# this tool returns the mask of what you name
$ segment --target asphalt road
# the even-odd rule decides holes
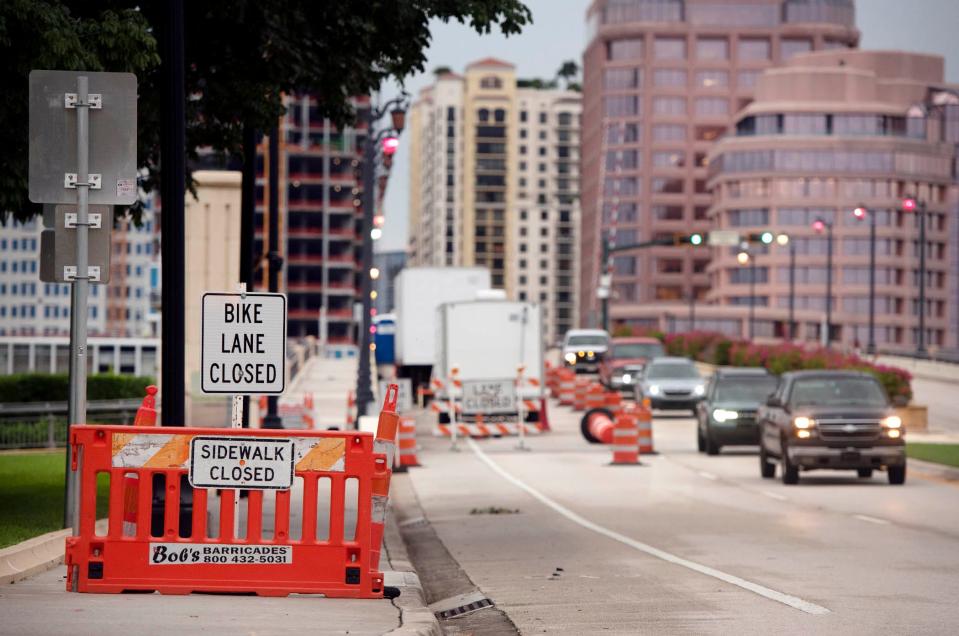
[[[954,601],[959,591],[959,490],[958,485],[921,477],[913,470],[905,487],[889,487],[883,473],[862,481],[854,473],[820,472],[805,474],[798,487],[761,479],[754,448],[708,457],[696,452],[692,417],[661,416],[653,421],[657,455],[643,458],[644,466],[609,466],[610,449],[586,444],[578,432],[579,415],[552,404],[553,432],[529,440],[530,452],[516,450],[516,438],[460,443],[460,452],[450,452],[448,440],[426,437],[423,421],[419,429],[422,467],[409,473],[421,506],[440,539],[476,585],[502,608],[522,633],[929,633],[954,633],[959,611]]]

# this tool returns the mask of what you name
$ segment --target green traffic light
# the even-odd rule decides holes
[[[767,232],[761,233],[760,239],[763,244],[770,244],[774,241],[774,236],[772,232]]]
[[[690,244],[697,246],[703,244],[703,236],[700,234],[692,234],[689,238]]]

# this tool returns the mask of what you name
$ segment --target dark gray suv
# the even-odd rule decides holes
[[[762,478],[775,477],[776,461],[780,465],[783,484],[796,484],[799,480],[799,472],[823,468],[856,470],[861,478],[870,478],[874,469],[885,469],[890,484],[904,484],[906,475],[906,456],[902,421],[893,411],[883,388],[873,376],[864,372],[818,370],[790,372],[782,375],[778,386],[758,415],[761,436],[759,460]]]
[[[747,368],[721,367],[715,371],[708,384],[705,399],[698,404],[697,421],[697,446],[699,451],[712,455],[718,454],[723,446],[744,445],[757,445],[759,441],[759,430],[756,418],[757,412],[777,386],[778,378],[772,375],[764,368]]]

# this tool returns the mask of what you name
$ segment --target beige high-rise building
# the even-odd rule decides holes
[[[410,266],[484,266],[490,269],[494,286],[504,288],[510,297],[539,303],[543,309],[545,338],[553,342],[576,323],[579,253],[579,125],[581,94],[571,90],[520,86],[513,64],[490,58],[471,63],[463,75],[443,73],[434,84],[422,90],[411,110]]]

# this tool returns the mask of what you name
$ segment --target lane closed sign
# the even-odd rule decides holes
[[[191,439],[189,475],[189,483],[196,488],[255,489],[272,489],[285,490],[292,487],[294,468],[294,440],[288,439],[237,437],[211,437],[199,436]]]
[[[285,388],[286,329],[287,317],[286,297],[282,294],[248,293],[210,293],[203,294],[201,328],[202,333],[201,370],[201,389],[205,393],[256,394],[280,394]]]

